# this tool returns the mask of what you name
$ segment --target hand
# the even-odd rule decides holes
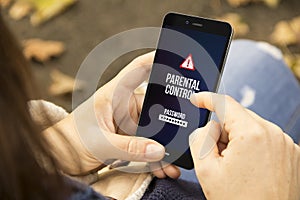
[[[294,143],[291,138],[287,135],[277,126],[263,119],[251,111],[243,107],[230,97],[208,92],[202,92],[191,96],[191,102],[198,107],[207,109],[216,113],[221,123],[211,121],[205,127],[197,129],[191,134],[190,139],[191,150],[195,166],[196,174],[205,194],[208,199],[289,199],[300,199],[300,153],[299,146]]]
[[[179,169],[172,165],[168,165],[162,168],[159,161],[163,158],[165,151],[163,146],[155,141],[149,139],[133,136],[136,131],[139,115],[141,111],[143,99],[145,94],[142,92],[133,92],[139,85],[148,78],[154,58],[154,52],[151,52],[135,59],[129,64],[114,78],[102,87],[91,97],[66,118],[55,126],[60,130],[75,149],[81,161],[81,167],[80,171],[73,161],[68,160],[68,156],[61,152],[68,152],[63,149],[63,144],[57,146],[56,150],[59,157],[63,157],[64,162],[62,167],[64,171],[70,174],[75,174],[87,172],[93,169],[99,169],[99,166],[108,160],[117,159],[132,161],[152,162],[150,167],[155,170],[153,173],[158,177],[162,178],[166,176],[174,178],[179,177],[180,173]],[[59,144],[58,139],[54,139],[52,143]]]
[[[140,115],[145,94],[145,91],[134,91],[143,81],[148,80],[153,62],[155,51],[151,52],[136,58],[130,63],[114,78],[95,93],[95,108],[99,126],[108,133],[117,133],[109,135],[113,137],[112,142],[116,147],[124,150],[127,154],[123,157],[118,154],[116,158],[124,160],[139,161],[151,162],[150,165],[154,175],[161,179],[167,176],[174,178],[178,178],[180,175],[180,170],[175,166],[160,162],[154,162],[152,161],[158,161],[162,159],[164,155],[164,147],[153,140],[145,139],[141,140],[137,137],[127,136],[130,135],[135,135],[138,121]],[[141,153],[145,154],[146,145],[150,143],[157,145],[158,150],[156,150],[156,157],[151,158],[140,157]]]

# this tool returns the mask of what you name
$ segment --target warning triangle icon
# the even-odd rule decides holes
[[[180,66],[180,68],[183,68],[189,70],[195,70],[194,63],[192,59],[192,55],[190,53],[187,58],[185,60]]]

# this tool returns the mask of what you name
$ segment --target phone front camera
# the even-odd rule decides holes
[[[190,24],[189,23],[188,19],[187,21],[185,21],[186,24]]]

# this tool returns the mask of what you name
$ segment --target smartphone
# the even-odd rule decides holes
[[[191,104],[189,99],[192,93],[203,91],[216,91],[223,69],[224,64],[229,47],[232,35],[232,29],[229,23],[199,17],[191,16],[175,13],[168,13],[164,18],[155,56],[139,121],[137,131],[137,136],[141,136],[153,139],[165,146],[166,150],[164,161],[168,162],[187,169],[191,169],[194,167],[189,147],[189,136],[195,129],[205,126],[208,121],[210,113],[207,109],[200,109]]]

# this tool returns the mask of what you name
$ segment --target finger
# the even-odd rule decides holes
[[[151,172],[152,170],[153,175],[157,177],[158,178],[162,178],[160,179],[165,178],[166,178],[166,175],[162,168],[161,164],[159,163],[161,162],[154,162],[149,164]]]
[[[221,134],[218,142],[221,144],[227,145],[229,141],[229,136],[228,132],[225,131],[223,127],[221,127]]]
[[[153,62],[155,52],[153,51],[151,52],[138,57],[135,59],[130,63],[122,70],[120,72],[113,80],[118,82],[124,87],[125,87],[131,91],[132,91],[138,87],[142,82],[148,79]]]
[[[257,114],[251,110],[247,109],[246,110],[253,119],[259,124],[263,127],[268,127],[270,133],[282,132],[282,129],[278,126],[271,122],[261,117]]]
[[[112,149],[109,149],[111,156],[116,159],[126,160],[130,161],[151,162],[157,161],[161,160],[164,156],[165,152],[165,148],[160,144],[157,142],[153,140],[140,137],[131,136],[127,136],[115,134],[107,134],[108,141],[113,145]]]
[[[243,107],[231,97],[226,95],[224,95],[208,92],[200,92],[192,95],[190,99],[191,103],[192,103],[196,106],[201,108],[205,108],[213,112],[216,112],[218,118],[223,125],[226,132],[230,133],[232,130],[237,124],[241,125],[242,124],[246,126],[248,124],[252,124],[248,121],[253,121],[253,120],[248,113],[249,112],[246,112],[244,107]]]
[[[221,128],[219,124],[213,121],[210,121],[205,127],[196,129],[190,136],[189,139],[190,146],[193,159],[195,165],[195,169],[198,169],[200,166],[202,169],[209,168],[213,170],[217,169],[219,160],[220,158],[219,151],[217,145],[216,145],[218,140],[221,133]]]
[[[125,97],[121,99],[114,98],[116,99],[112,102],[118,101],[120,101],[112,104],[114,124],[117,129],[116,133],[126,135],[132,135],[132,136],[136,134],[137,127],[138,125],[138,121],[140,113],[138,109],[138,104],[137,100],[135,96],[131,96],[129,102],[126,101],[126,97]]]
[[[258,122],[262,124],[266,122],[267,120],[264,119],[254,112],[248,109],[245,109],[253,119],[254,119]]]
[[[144,100],[145,96],[146,95],[135,95],[135,99],[137,107],[137,111],[139,115],[140,114],[142,110]]]
[[[131,70],[133,68],[140,68],[150,64],[152,65],[154,60],[155,52],[156,51],[152,51],[137,57],[128,64],[127,67],[126,67],[120,72],[126,72],[126,70]]]
[[[143,82],[140,86],[139,84],[139,87],[135,89],[134,94],[134,98],[135,96],[136,103],[138,110],[139,114],[141,112],[143,103],[145,96],[146,91],[148,83],[147,82]]]
[[[179,178],[181,173],[179,168],[177,166],[161,161],[162,168],[164,172],[166,175],[167,176],[173,179],[175,179]]]
[[[277,125],[263,118],[256,113],[251,110],[247,109],[246,110],[253,119],[261,125],[261,127],[264,127],[270,131],[264,132],[266,133],[270,133],[274,134],[275,133],[280,133],[284,131]]]

